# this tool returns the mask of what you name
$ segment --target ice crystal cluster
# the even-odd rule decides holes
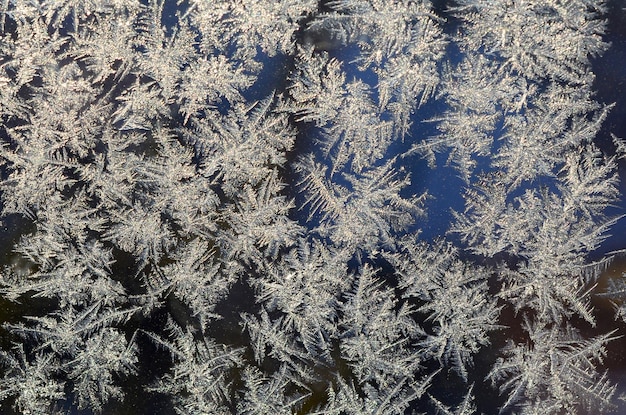
[[[455,0],[443,4],[417,0],[0,0],[0,202],[2,223],[0,289],[0,397],[2,413],[31,414],[378,414],[601,414],[617,403],[616,386],[602,366],[607,344],[621,334],[615,332],[588,334],[598,319],[591,302],[598,276],[610,258],[588,259],[618,218],[606,215],[606,208],[618,200],[617,156],[601,151],[594,141],[610,108],[595,101],[590,59],[605,52],[605,5],[599,0]],[[452,168],[464,207],[447,209],[452,219],[441,235],[426,236],[434,193],[426,180]],[[624,284],[617,280],[611,287],[619,318],[624,317]],[[159,408],[127,410],[139,395],[162,403]],[[616,136],[614,148],[626,149]]]

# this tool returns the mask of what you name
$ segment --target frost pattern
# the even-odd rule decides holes
[[[181,414],[477,414],[495,407],[476,391],[487,379],[500,394],[497,411],[521,414],[599,413],[613,409],[616,387],[601,367],[614,332],[582,337],[598,320],[591,300],[600,272],[612,258],[588,259],[620,217],[607,216],[606,209],[620,198],[617,164],[624,155],[624,142],[613,136],[617,156],[605,153],[594,142],[611,107],[594,101],[590,60],[607,49],[602,1],[453,1],[441,10],[426,0],[134,1],[28,1],[0,0],[0,213],[6,234],[0,283],[0,308],[14,310],[2,318],[0,353],[0,411],[25,414],[112,413],[140,395],[163,401],[165,410]],[[429,211],[432,189],[421,190],[444,158],[462,180],[464,207],[454,212],[448,231],[430,241],[421,232],[438,212]],[[624,280],[615,280],[607,290],[623,320],[626,315]],[[432,172],[413,168],[427,163]]]

